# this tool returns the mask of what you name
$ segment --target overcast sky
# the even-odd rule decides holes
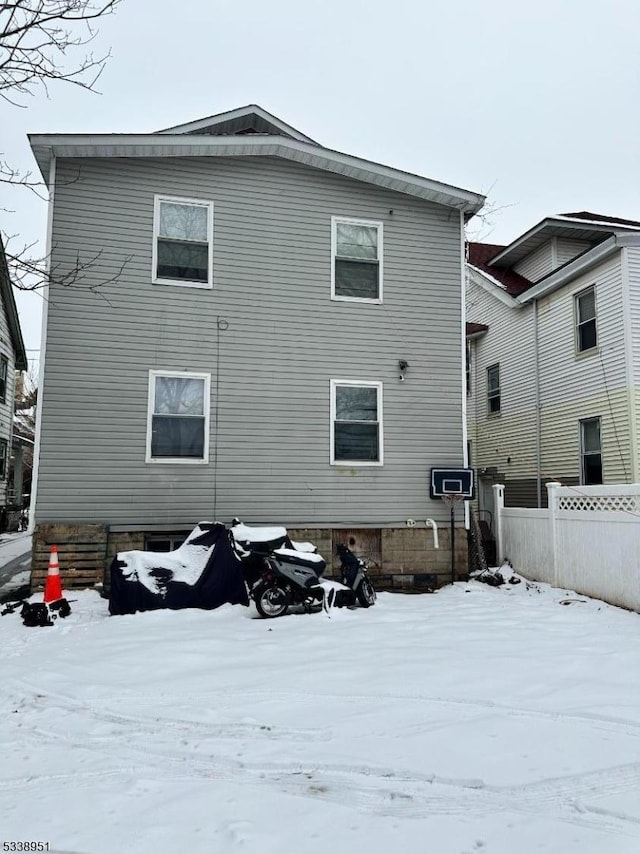
[[[635,0],[545,0],[520,4],[510,0],[466,0],[437,4],[424,0],[305,0],[122,0],[118,13],[102,22],[94,51],[112,49],[111,58],[99,82],[100,96],[61,84],[50,88],[50,97],[31,98],[26,109],[0,105],[0,150],[13,165],[35,169],[26,138],[28,132],[149,132],[255,102],[328,147],[487,194],[494,212],[481,230],[482,240],[507,242],[548,214],[585,209],[630,218],[640,218],[640,171],[638,161],[640,130],[640,4]],[[47,207],[25,191],[0,190],[0,208],[12,208],[11,214],[0,211],[2,229],[29,242],[44,239]],[[40,343],[41,296],[18,294],[19,311],[29,357],[36,358]]]

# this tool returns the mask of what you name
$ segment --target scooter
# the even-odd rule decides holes
[[[368,574],[366,564],[359,558],[345,545],[339,544],[336,549],[341,560],[341,583],[355,592],[356,599],[361,606],[367,608],[375,604],[376,598],[375,590]]]
[[[246,526],[235,519],[230,532],[238,554],[243,564],[249,594],[254,601],[259,614],[267,619],[283,616],[291,605],[301,605],[310,612],[314,605],[326,605],[326,591],[319,581],[326,566],[322,557],[314,551],[296,549],[289,538],[285,528],[257,528]]]

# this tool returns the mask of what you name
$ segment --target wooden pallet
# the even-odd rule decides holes
[[[77,588],[91,586],[102,581],[107,554],[107,526],[100,524],[74,524],[55,523],[37,525],[34,537],[31,583],[32,590],[43,589],[49,561],[51,546],[57,545],[61,579],[63,588]]]

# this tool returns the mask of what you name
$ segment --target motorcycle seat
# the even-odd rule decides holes
[[[274,526],[270,527],[254,527],[246,525],[242,522],[232,526],[230,530],[236,542],[250,550],[268,553],[282,545],[288,541],[287,528]]]

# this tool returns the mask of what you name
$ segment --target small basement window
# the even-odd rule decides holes
[[[379,222],[332,217],[332,299],[338,300],[382,303],[383,259],[383,224]]]
[[[181,546],[185,541],[189,535],[189,531],[175,532],[150,534],[145,537],[144,550],[154,552],[166,552],[173,551]]]
[[[211,288],[213,283],[213,202],[156,196],[154,210],[153,282],[205,288]]]

